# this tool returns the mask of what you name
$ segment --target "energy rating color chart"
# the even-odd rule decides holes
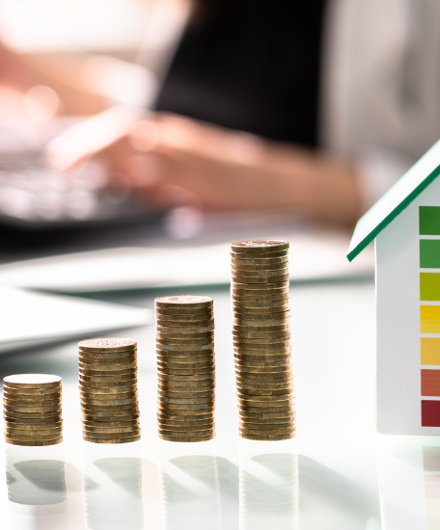
[[[440,427],[440,207],[421,207],[419,209],[419,237],[420,295],[420,328],[421,336],[420,340],[421,386],[421,419],[422,427]]]

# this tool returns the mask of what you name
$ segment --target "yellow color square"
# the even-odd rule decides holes
[[[421,333],[440,333],[440,306],[428,305],[420,305],[420,329]]]
[[[423,337],[421,340],[421,365],[440,365],[440,338],[427,338]]]

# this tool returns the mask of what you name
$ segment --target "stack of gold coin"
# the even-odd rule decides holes
[[[82,412],[83,440],[98,443],[124,443],[138,441],[140,437],[139,415],[137,385],[137,344],[134,340],[123,338],[97,338],[83,341],[79,343],[79,384]]]
[[[292,438],[295,434],[295,420],[292,370],[291,359],[288,252],[289,243],[285,241],[272,240],[234,242],[231,247],[232,269],[233,337],[235,358],[237,393],[240,416],[240,435],[244,438],[258,440],[280,440]]]
[[[62,406],[61,402],[62,384],[62,379],[56,375],[34,374],[24,374],[5,377],[3,391],[5,430],[5,438],[8,443],[17,445],[32,446],[40,446],[57,444],[62,442]]]
[[[174,296],[158,298],[155,300],[157,332],[156,338],[158,382],[158,423],[159,435],[162,439],[170,441],[193,442],[209,440],[214,437],[215,370],[214,363],[214,331],[213,302],[211,298],[195,296]]]

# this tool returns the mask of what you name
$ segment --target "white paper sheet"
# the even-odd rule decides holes
[[[217,284],[228,284],[230,280],[230,265],[229,244],[179,248],[121,248],[74,254],[15,263],[0,266],[0,283],[10,285],[57,292],[86,292],[143,288],[159,286],[183,286]],[[349,241],[347,236],[337,233],[323,235],[297,234],[287,239],[291,242],[290,259],[290,275],[292,281],[302,281],[345,278],[369,275],[374,273],[373,252],[371,248],[365,250],[353,263],[349,263],[345,257]]]
[[[106,332],[113,330],[140,326],[152,323],[153,319],[152,311],[145,309],[57,295],[42,294],[4,286],[0,286],[0,353],[26,347],[73,338],[88,338],[101,332]]]

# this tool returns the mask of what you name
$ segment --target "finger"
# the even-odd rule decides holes
[[[70,128],[61,134],[46,146],[46,157],[51,164],[57,168],[63,170],[71,168],[79,164],[93,155],[106,149],[126,135],[130,127],[139,116],[138,111],[118,106],[90,118]]]

